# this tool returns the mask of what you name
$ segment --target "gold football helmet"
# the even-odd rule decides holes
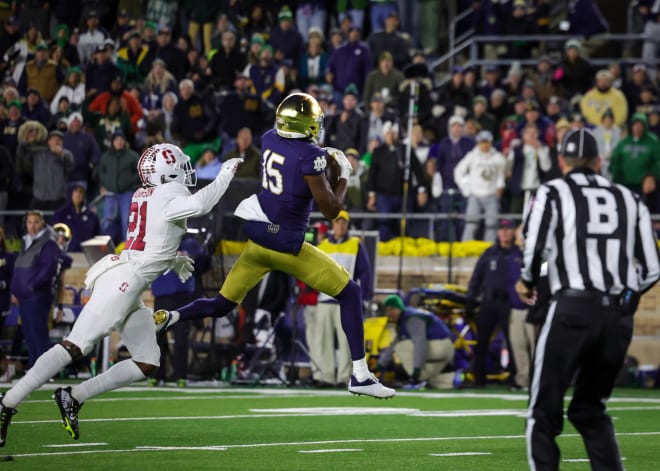
[[[280,104],[276,111],[276,120],[275,124],[276,130],[279,136],[287,138],[308,138],[315,141],[323,125],[323,113],[320,106],[314,97],[305,93],[293,93],[285,98]]]
[[[55,233],[58,238],[62,237],[62,240],[58,240],[57,243],[62,245],[61,249],[62,248],[66,250],[71,239],[72,235],[71,229],[67,224],[63,223],[58,223],[52,226]]]

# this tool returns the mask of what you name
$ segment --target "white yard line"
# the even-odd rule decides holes
[[[526,439],[525,435],[495,435],[491,436],[472,436],[438,437],[401,438],[381,439],[357,439],[299,442],[263,443],[222,445],[214,445],[195,447],[153,446],[138,446],[134,448],[109,450],[94,450],[13,454],[12,457],[32,457],[65,455],[69,456],[78,454],[111,453],[141,452],[150,451],[175,451],[191,449],[209,451],[223,451],[227,449],[261,448],[272,447],[295,447],[312,445],[319,446],[342,444],[385,443],[428,442],[478,440],[497,440]],[[617,433],[618,436],[655,436],[660,435],[660,431],[655,432],[629,432]],[[580,434],[562,434],[563,438],[581,438]]]
[[[490,452],[456,452],[454,453],[448,453],[438,454],[432,453],[434,454],[429,454],[429,456],[440,457],[446,457],[467,456],[475,456],[488,455],[492,455],[492,453]]]
[[[79,447],[86,447],[101,446],[105,446],[109,445],[108,443],[100,442],[98,443],[83,443],[63,444],[59,444],[41,445],[45,448],[58,448]]]
[[[348,452],[355,452],[362,451],[362,449],[350,448],[345,448],[343,449],[330,449],[308,450],[299,450],[298,453],[327,453]]]

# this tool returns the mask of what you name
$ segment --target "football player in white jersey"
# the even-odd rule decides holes
[[[92,266],[87,273],[85,283],[92,291],[90,299],[83,309],[70,334],[62,343],[54,346],[38,358],[34,365],[17,384],[0,397],[0,446],[4,446],[9,425],[18,405],[33,391],[38,388],[71,362],[87,355],[96,343],[113,330],[118,331],[132,356],[131,360],[119,362],[105,372],[74,387],[58,388],[53,395],[60,410],[64,427],[74,439],[79,439],[78,411],[86,400],[101,393],[121,387],[146,377],[155,372],[159,364],[160,351],[157,343],[151,309],[146,308],[142,300],[142,294],[152,281],[169,269],[175,271],[183,281],[192,275],[192,259],[177,255],[177,249],[186,230],[186,218],[206,215],[217,203],[228,187],[242,159],[232,159],[224,163],[216,179],[209,185],[192,195],[187,187],[196,185],[196,177],[189,158],[177,146],[170,144],[158,144],[147,149],[139,159],[138,170],[143,185],[132,197],[126,244],[121,255],[108,255]]]

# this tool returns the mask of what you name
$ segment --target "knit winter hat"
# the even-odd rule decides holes
[[[389,295],[384,301],[384,306],[387,307],[393,307],[397,308],[401,310],[405,310],[405,305],[403,301],[400,296],[396,295]]]

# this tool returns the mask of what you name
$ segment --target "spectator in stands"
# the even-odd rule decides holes
[[[635,110],[640,103],[640,95],[643,87],[645,86],[652,85],[647,73],[647,67],[643,64],[637,64],[633,67],[632,80],[624,82],[622,88],[627,100],[629,110]]]
[[[399,86],[404,80],[404,76],[402,72],[395,68],[391,52],[385,51],[380,54],[377,69],[372,70],[368,75],[364,87],[364,91],[363,98],[365,103],[369,103],[374,92],[380,92],[386,103],[397,103],[399,96]]]
[[[52,130],[48,135],[47,146],[35,145],[26,148],[24,152],[20,152],[17,161],[17,174],[22,175],[27,175],[31,177],[33,183],[32,188],[33,197],[30,207],[34,209],[47,210],[54,210],[64,205],[66,201],[68,176],[73,167],[73,155],[67,150],[63,148],[63,134],[57,130]]]
[[[601,13],[599,8],[595,0],[577,0],[570,5],[568,18],[569,26],[568,33],[578,36],[590,37],[597,34],[606,32],[609,27],[607,22]]]
[[[236,147],[228,152],[224,157],[225,161],[235,158],[245,159],[236,172],[234,178],[261,179],[261,151],[253,145],[253,138],[251,130],[246,127],[239,130],[236,139]]]
[[[156,24],[172,26],[177,24],[178,17],[178,13],[180,2],[171,1],[149,0],[146,3],[145,19]]]
[[[549,153],[552,166],[550,172],[545,172],[542,176],[542,182],[544,183],[555,178],[561,177],[562,175],[559,165],[558,157],[560,153],[564,137],[569,130],[571,130],[571,125],[567,119],[562,117],[556,124],[556,144],[549,146]]]
[[[258,63],[251,65],[247,65],[243,73],[248,76],[256,92],[264,102],[268,102],[275,107],[279,104],[285,89],[285,75],[283,70],[273,60],[273,48],[267,44],[260,49]]]
[[[464,76],[465,70],[462,66],[458,65],[452,69],[451,80],[438,91],[437,104],[445,108],[444,112],[451,116],[457,114],[466,115],[472,106],[472,94],[470,90],[464,83]]]
[[[304,43],[303,38],[296,28],[293,22],[293,14],[286,4],[280,11],[278,15],[278,24],[272,28],[270,35],[270,43],[275,51],[274,56],[276,62],[280,62],[286,59],[293,61],[293,66],[297,69],[299,64],[299,60],[301,55],[304,50]]]
[[[196,175],[198,180],[205,182],[211,182],[218,174],[222,164],[220,157],[210,146],[203,151],[195,166]]]
[[[298,30],[302,36],[304,41],[308,41],[308,34],[311,28],[318,28],[322,30],[325,28],[327,12],[326,11],[326,3],[322,0],[307,0],[305,1],[299,1],[296,10],[296,25]]]
[[[497,123],[493,115],[487,111],[488,103],[487,99],[483,95],[478,95],[473,99],[470,117],[474,118],[479,124],[481,129],[489,131],[492,134],[497,132]]]
[[[384,125],[384,143],[374,149],[369,172],[367,210],[382,213],[398,213],[402,212],[403,196],[403,170],[405,162],[405,148],[399,141],[399,132],[398,125],[389,122]],[[411,170],[410,175],[416,177],[417,186],[411,186],[408,201],[411,210],[415,199],[419,208],[424,208],[428,201],[428,193],[424,170],[416,156],[411,152],[410,160]],[[387,241],[400,234],[400,222],[395,219],[380,219],[379,223],[380,241]]]
[[[111,96],[108,101],[105,114],[99,113],[91,113],[87,122],[93,123],[91,127],[94,129],[94,135],[101,152],[106,151],[111,146],[113,133],[117,130],[121,130],[126,135],[130,135],[132,129],[129,114],[123,110],[120,98],[116,96]]]
[[[499,202],[502,196],[505,184],[505,175],[506,159],[492,146],[493,136],[489,131],[481,131],[476,138],[477,146],[459,161],[454,170],[454,179],[463,196],[467,199],[465,230],[462,237],[463,241],[475,240],[481,217],[482,211],[484,214],[484,241],[495,241],[497,225],[497,215],[499,211]]]
[[[398,16],[397,9],[397,0],[370,0],[370,7],[371,29],[372,32],[378,32],[383,30],[387,24],[387,20],[393,12]]]
[[[443,214],[448,214],[452,213],[463,214],[466,207],[466,200],[458,189],[454,179],[454,170],[459,161],[476,146],[474,140],[464,135],[465,120],[459,115],[454,115],[449,120],[449,130],[447,136],[431,147],[427,164],[427,173],[433,180],[432,195],[437,201],[438,211]],[[463,218],[452,220],[451,233],[448,219],[441,219],[438,225],[437,236],[439,240],[456,240],[463,230]]]
[[[18,301],[23,334],[27,344],[29,357],[28,366],[32,366],[38,357],[48,349],[50,345],[48,331],[49,314],[54,300],[54,291],[60,253],[60,249],[55,242],[51,227],[47,227],[41,211],[28,211],[26,215],[26,226],[27,232],[22,238],[21,250],[16,259],[11,288],[12,294]]]
[[[5,53],[16,43],[21,39],[20,24],[18,17],[14,16],[10,16],[5,24],[4,28],[0,34],[0,57],[4,57]]]
[[[488,66],[485,71],[485,78],[481,85],[479,89],[479,94],[483,96],[489,97],[495,89],[504,89],[504,86],[500,78],[500,72],[497,66]]]
[[[36,46],[34,59],[27,61],[24,69],[18,82],[18,88],[24,95],[30,87],[37,89],[43,98],[50,103],[60,85],[64,80],[64,75],[58,66],[48,58],[48,49],[46,43],[42,43]]]
[[[646,114],[650,113],[652,109],[656,106],[657,102],[657,93],[656,88],[649,84],[646,84],[641,87],[640,93],[638,99],[638,103],[635,109],[630,111],[637,113],[641,113]]]
[[[81,243],[94,237],[100,234],[100,225],[98,217],[85,203],[86,186],[78,184],[71,185],[70,198],[67,204],[56,211],[52,217],[51,224],[64,223],[71,229],[71,239],[68,246],[68,252],[82,252]]]
[[[190,79],[185,79],[179,83],[180,99],[175,106],[172,127],[172,135],[183,144],[186,154],[190,156],[192,161],[195,162],[203,150],[210,145],[217,150],[219,146],[218,129],[218,120],[212,103],[204,99],[200,94],[196,93],[194,83]]]
[[[17,255],[7,250],[4,228],[0,225],[0,325],[0,331],[4,336],[6,332],[4,326],[5,320],[9,314],[11,303],[11,285],[15,262]]]
[[[361,134],[363,128],[362,123],[364,117],[361,111],[357,108],[358,100],[358,92],[356,86],[352,85],[346,88],[342,102],[343,106],[343,110],[337,114],[329,118],[329,122],[326,129],[325,141],[328,145],[339,149],[354,148],[359,148],[363,142]]]
[[[151,70],[147,75],[141,90],[141,105],[144,111],[159,110],[163,105],[163,98],[167,92],[177,93],[178,89],[177,82],[173,75],[167,70],[165,62],[161,59],[157,58],[152,62]]]
[[[87,63],[91,61],[92,56],[97,49],[104,44],[105,40],[110,37],[109,32],[100,25],[98,14],[96,10],[88,10],[86,17],[86,31],[80,35],[80,41],[78,45],[82,62]]]
[[[511,14],[506,16],[506,22],[503,28],[503,33],[512,36],[522,36],[534,34],[536,32],[536,28],[533,22],[533,16],[528,10],[526,0],[514,0],[511,9]],[[507,57],[511,59],[526,59],[530,57],[531,49],[533,44],[529,41],[524,40],[507,43]]]
[[[183,79],[187,70],[185,53],[172,43],[171,31],[169,26],[165,25],[161,25],[158,30],[158,34],[156,39],[156,43],[150,49],[149,57],[146,61],[149,68],[155,59],[161,59],[165,64],[167,69],[174,77],[178,81]]]
[[[213,29],[213,25],[220,11],[222,3],[212,0],[200,0],[192,2],[188,2],[186,6],[189,20],[189,26],[188,33],[192,41],[193,46],[197,47],[198,36],[202,28],[202,39],[204,54],[208,54],[212,50],[211,41],[211,37]]]
[[[358,150],[353,148],[345,149],[345,154],[350,162],[353,170],[348,180],[347,187],[347,193],[345,202],[347,209],[361,212],[366,210],[368,178],[368,168],[362,159]],[[355,220],[355,224],[359,227],[359,222]]]
[[[582,45],[577,39],[572,39],[567,41],[564,48],[566,56],[560,63],[555,70],[553,77],[554,83],[561,87],[563,97],[570,100],[574,95],[585,93],[590,86],[592,77],[591,72],[591,67],[588,61],[581,56],[582,52]]]
[[[111,36],[114,41],[119,44],[124,44],[126,40],[129,33],[135,28],[135,24],[131,25],[131,17],[128,11],[124,7],[118,12],[116,21],[113,28],[112,27]],[[165,3],[169,5],[169,2]],[[158,2],[160,4],[162,3]]]
[[[552,166],[548,148],[539,138],[537,127],[532,123],[528,123],[522,130],[522,141],[512,146],[509,151],[507,158],[510,178],[507,186],[511,195],[509,212],[521,215],[541,183],[543,174],[550,171]]]
[[[319,85],[325,82],[325,78],[327,67],[328,57],[327,53],[323,50],[323,37],[316,34],[310,36],[307,43],[307,49],[303,54],[300,61],[298,75],[298,81],[301,88],[304,89],[311,85]]]
[[[497,132],[499,132],[499,127],[502,122],[506,117],[510,115],[510,109],[506,99],[506,92],[501,89],[495,89],[491,94],[489,104],[488,112],[494,117],[496,122],[498,126]]]
[[[371,53],[367,45],[361,42],[361,33],[360,29],[356,27],[352,27],[349,33],[348,42],[332,52],[328,60],[328,70],[326,74],[326,82],[332,85],[335,92],[335,100],[340,101],[338,99],[344,92],[347,87],[351,84],[357,85],[358,90],[362,90],[368,74],[372,68],[372,59]]]
[[[607,70],[600,70],[596,75],[596,86],[587,92],[580,101],[580,108],[582,113],[590,125],[597,126],[600,122],[603,114],[607,109],[611,109],[615,116],[615,123],[620,126],[626,124],[628,117],[628,106],[624,94],[619,90],[612,87],[612,74]]]
[[[220,105],[221,111],[221,127],[223,134],[228,136],[233,139],[237,136],[239,130],[244,127],[248,127],[252,131],[253,135],[260,135],[266,122],[273,122],[268,117],[272,114],[274,119],[274,113],[265,105],[260,96],[255,93],[251,86],[249,78],[243,73],[239,71],[234,82],[234,90],[221,99]]]
[[[551,96],[555,95],[555,88],[553,82],[552,59],[547,55],[542,55],[539,59],[534,72],[530,74],[529,78],[534,84],[534,88],[535,94],[539,102],[544,104],[547,103]]]
[[[232,87],[237,73],[243,70],[245,63],[244,58],[240,51],[236,46],[236,34],[232,31],[225,31],[222,35],[221,47],[214,53],[209,63],[210,81],[216,91],[229,91]]]
[[[48,136],[48,132],[42,124],[36,121],[29,121],[25,120],[16,130],[16,141],[17,147],[14,153],[15,159],[14,158],[18,189],[18,195],[14,195],[14,199],[19,203],[19,208],[24,209],[29,208],[33,195],[32,185],[33,181],[33,171],[32,166],[27,167],[31,159],[31,154],[35,151],[46,147]]]
[[[399,16],[395,9],[387,14],[385,21],[385,29],[380,31],[375,29],[368,39],[368,44],[374,59],[380,59],[382,52],[389,52],[393,58],[395,67],[400,70],[410,62],[409,47],[398,30],[399,24]],[[373,64],[378,67],[378,62]]]
[[[428,311],[419,308],[407,307],[398,295],[389,295],[384,302],[385,310],[388,321],[396,325],[396,337],[389,347],[381,352],[376,369],[377,373],[382,373],[392,362],[395,353],[408,376],[408,383],[403,389],[418,389],[428,385],[434,388],[452,388],[454,373],[444,371],[447,367],[453,365],[454,349],[451,330],[439,317]]]
[[[142,43],[142,39],[140,33],[134,30],[129,34],[126,46],[121,48],[117,52],[116,64],[121,72],[122,79],[128,88],[136,86],[140,87],[144,81],[145,77],[149,71],[150,65],[148,61],[149,49],[147,45]]]
[[[524,119],[517,124],[516,131],[517,135],[522,137],[523,130],[529,123],[537,127],[539,139],[549,146],[553,145],[556,138],[554,125],[550,119],[542,115],[541,112],[539,103],[534,100],[530,100],[526,104],[524,115]]]
[[[127,232],[131,200],[133,193],[140,185],[140,180],[137,172],[138,154],[127,147],[126,134],[120,129],[116,129],[112,135],[111,147],[101,155],[99,167],[99,179],[101,187],[100,192],[104,197],[103,219],[101,225],[102,232],[111,236],[116,245],[123,240]]]
[[[72,110],[76,111],[80,109],[80,107],[84,100],[86,95],[85,91],[86,85],[81,79],[82,72],[78,66],[68,68],[65,82],[59,88],[51,102],[50,107],[51,114],[54,114],[58,112],[59,102],[62,97],[66,97]]]
[[[69,116],[67,123],[67,130],[63,138],[63,147],[72,153],[74,161],[73,167],[69,175],[69,184],[68,188],[69,193],[74,186],[81,186],[87,189],[89,184],[93,184],[94,175],[99,162],[101,153],[98,144],[92,135],[84,131],[83,127],[84,121],[81,113],[75,112]]]
[[[28,26],[23,38],[12,45],[7,51],[3,57],[3,61],[8,64],[13,62],[13,67],[11,76],[17,84],[23,73],[28,57],[32,58],[36,51],[36,47],[44,42],[40,32],[36,24],[32,23]]]
[[[523,80],[523,71],[520,62],[514,61],[508,70],[506,79],[503,84],[505,92],[506,92],[510,100],[515,99],[522,94]]]
[[[131,135],[138,131],[138,124],[143,116],[143,111],[138,99],[125,88],[121,75],[117,75],[110,81],[110,90],[105,92],[99,93],[88,106],[89,113],[96,113],[107,114],[109,103],[111,98],[115,97],[120,99],[122,108],[129,114],[132,126]]]
[[[639,113],[634,113],[630,122],[630,130],[628,136],[620,141],[613,151],[611,156],[610,169],[613,182],[621,184],[644,197],[655,192],[657,182],[660,177],[660,145],[657,138],[648,132],[648,121],[646,115]]]
[[[363,153],[373,149],[383,141],[383,127],[385,122],[396,122],[398,117],[386,110],[384,97],[380,92],[376,92],[371,95],[369,106],[369,111],[362,121],[362,128],[360,133],[361,139],[360,145],[358,149]]]
[[[344,18],[349,17],[354,25],[362,30],[364,27],[364,20],[369,1],[370,0],[338,0],[335,4],[335,9],[338,14],[340,23],[344,21]]]
[[[110,45],[102,45],[97,46],[96,51],[87,66],[86,71],[85,83],[87,96],[94,98],[97,94],[109,91],[111,82],[117,76],[121,77],[121,73],[117,66],[113,62],[111,57],[112,49]]]
[[[26,119],[37,121],[46,126],[47,126],[51,118],[51,114],[46,104],[40,94],[38,89],[34,88],[27,89],[25,105],[23,109],[23,114]]]
[[[594,136],[598,144],[599,155],[601,159],[600,174],[611,180],[612,176],[609,169],[611,160],[612,153],[622,138],[621,128],[614,123],[614,113],[609,109],[604,112],[600,124],[593,131]]]
[[[562,109],[562,103],[560,97],[554,95],[550,96],[547,102],[545,110],[546,111],[545,115],[551,122],[555,123],[563,116]]]
[[[77,27],[72,29],[67,42],[63,47],[63,57],[68,63],[70,67],[79,66],[81,65],[81,60],[80,53],[78,47],[79,42],[80,38],[80,32]]]

